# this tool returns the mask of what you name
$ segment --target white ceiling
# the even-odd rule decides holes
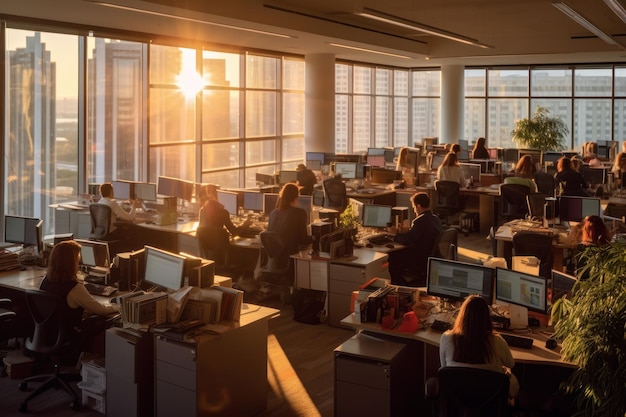
[[[447,64],[478,65],[497,65],[626,62],[626,23],[619,19],[602,0],[562,0],[624,47],[606,43],[553,7],[551,0],[259,0],[5,0],[0,3],[0,14],[73,23],[81,30],[93,30],[97,36],[103,28],[150,34],[156,41],[161,36],[193,40],[210,49],[213,43],[303,55],[317,53],[331,53],[340,59],[406,67],[438,66]],[[368,19],[354,13],[369,8],[467,37],[492,47],[486,49]],[[406,56],[408,59],[340,48],[329,44],[336,43]],[[284,34],[292,37],[283,38],[220,26],[215,23]],[[133,10],[109,7],[113,4],[128,7]]]

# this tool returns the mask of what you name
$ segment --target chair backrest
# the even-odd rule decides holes
[[[290,255],[286,249],[279,233],[268,231],[264,231],[259,234],[261,242],[262,248],[267,258],[262,266],[262,271],[267,273],[280,274],[290,273]]]
[[[89,206],[91,221],[91,239],[105,239],[109,233],[111,224],[112,210],[108,205],[95,203]]]
[[[544,212],[545,199],[547,195],[543,193],[531,193],[526,196],[528,209],[528,212],[532,217],[540,219],[543,218]]]
[[[216,265],[220,266],[226,264],[226,254],[229,243],[229,235],[226,229],[222,227],[203,226],[197,228],[196,233],[200,254],[202,258],[215,261]]]
[[[500,215],[509,218],[524,218],[528,213],[528,207],[526,197],[530,192],[530,188],[527,186],[519,184],[500,184]]]
[[[438,372],[439,391],[438,398],[439,417],[482,417],[487,416],[494,417],[510,415],[510,410],[507,402],[509,389],[509,377],[504,373],[483,369],[467,367],[441,367]]]
[[[544,234],[529,232],[518,232],[512,237],[513,251],[513,255],[518,256],[536,256],[540,261],[539,275],[547,279],[551,279],[551,272],[553,265],[553,259],[552,236]]]
[[[341,179],[335,178],[328,178],[323,181],[324,199],[323,203],[325,208],[331,208],[339,211],[340,213],[344,211],[348,203],[347,192],[345,184]]]
[[[458,182],[454,181],[437,180],[434,184],[436,190],[438,195],[437,208],[455,209],[459,209],[459,211],[461,207],[460,192],[460,185]]]
[[[534,178],[536,184],[538,192],[543,193],[549,196],[553,196],[556,186],[556,182],[553,176],[543,171],[539,171],[535,173]]]
[[[434,257],[452,260],[458,260],[458,255],[457,251],[458,245],[458,232],[456,228],[451,227],[445,229],[438,235],[433,247],[433,252],[432,254]]]
[[[27,305],[34,323],[34,331],[32,336],[25,341],[25,347],[32,352],[43,354],[49,354],[57,352],[63,346],[66,330],[66,318],[63,313],[66,306],[65,301],[55,294],[39,290],[26,290],[25,295]]]

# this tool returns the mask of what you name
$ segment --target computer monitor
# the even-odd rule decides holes
[[[376,167],[384,167],[385,165],[385,159],[384,155],[367,155],[366,160],[367,165],[370,165]]]
[[[306,167],[311,170],[316,171],[320,171],[322,166],[322,165],[321,161],[317,160],[306,160]]]
[[[470,157],[469,151],[463,149],[457,153],[457,160],[460,161],[467,161],[471,158]]]
[[[391,170],[383,168],[371,168],[371,182],[381,184],[390,184],[397,180],[402,180],[402,171]]]
[[[470,180],[473,176],[474,182],[479,182],[480,178],[481,168],[481,164],[465,163],[459,163],[464,175],[465,179]]]
[[[297,171],[293,170],[280,170],[279,173],[279,184],[283,185],[289,183],[295,183],[297,180]]]
[[[558,208],[559,218],[561,222],[581,222],[586,216],[593,215],[602,216],[601,201],[599,198],[588,197],[560,196],[558,203]]]
[[[263,193],[263,212],[265,215],[269,215],[276,207],[277,209],[277,205],[279,198],[279,194],[275,193]]]
[[[357,163],[353,162],[336,162],[334,171],[336,175],[340,175],[344,179],[353,179],[357,178]]]
[[[517,163],[519,159],[519,150],[515,148],[507,148],[502,150],[502,162],[508,162]]]
[[[231,215],[238,215],[238,195],[236,192],[232,192],[221,190],[217,190],[217,199]]]
[[[432,170],[437,170],[443,162],[445,158],[445,154],[435,153],[437,154],[432,154],[429,161],[429,169]]]
[[[394,163],[394,149],[392,148],[384,148],[384,153],[385,163],[391,164]]]
[[[274,175],[261,173],[257,172],[255,175],[255,178],[256,182],[261,184],[268,185],[273,185],[274,183]]]
[[[597,156],[601,158],[610,160],[614,159],[614,155],[611,155],[612,148],[616,148],[618,146],[617,141],[605,140],[596,140],[597,146]]]
[[[310,195],[300,195],[299,197],[298,195],[296,206],[303,209],[307,214],[307,222],[310,223],[311,221],[312,207],[313,209],[312,196]]]
[[[543,153],[543,159],[544,165],[547,161],[554,165],[556,165],[557,161],[563,156],[563,152],[548,151]]]
[[[368,204],[363,204],[363,221],[362,223],[364,227],[373,227],[382,228],[386,227],[391,221],[392,206]]]
[[[543,152],[542,150],[532,149],[519,149],[519,159],[526,155],[530,155],[532,157],[533,163],[540,167],[543,166]]]
[[[468,141],[463,139],[459,139],[458,142],[458,143],[462,150],[468,151],[469,149],[469,145]]]
[[[81,255],[80,266],[110,268],[111,260],[108,243],[103,241],[76,239],[75,241],[81,245]]]
[[[263,212],[263,193],[252,191],[243,191],[243,209],[256,212]]]
[[[490,306],[493,302],[494,269],[481,265],[431,257],[428,259],[427,290],[427,294],[453,301],[462,301],[469,295],[477,294],[487,301]]]
[[[495,291],[495,295],[496,299],[532,311],[544,314],[547,312],[547,281],[545,278],[536,276],[529,274],[502,268],[496,268]]]
[[[489,156],[490,159],[494,159],[494,160],[498,158],[498,148],[488,148]]]
[[[144,282],[167,290],[171,290],[175,291],[181,288],[183,285],[185,262],[184,256],[146,245],[145,248],[145,265]]]
[[[5,234],[4,239],[5,242],[20,244],[24,246],[36,246],[40,254],[43,248],[42,237],[43,220],[38,218],[18,216],[5,215],[5,219],[4,230]]]
[[[367,156],[384,156],[385,154],[385,148],[374,148],[370,147],[367,151]]]
[[[319,161],[319,164],[322,165],[326,164],[325,159],[325,153],[321,152],[306,152],[305,157],[306,162],[307,160],[307,166],[309,166],[309,161]]]
[[[135,199],[135,183],[128,181],[117,180],[111,182],[113,189],[113,194],[115,199],[120,200],[131,200]]]
[[[195,184],[193,182],[175,178],[162,176],[158,176],[157,191],[159,195],[175,197],[188,201],[191,201],[194,193]]]
[[[489,159],[470,159],[469,162],[472,163],[476,164],[480,164],[481,168],[481,173],[486,174],[491,174],[495,172],[495,168],[496,164],[498,161],[497,160]]]
[[[563,297],[568,297],[571,292],[573,287],[577,281],[576,277],[554,269],[553,268],[551,278],[551,303],[553,304],[559,299]]]
[[[155,183],[135,183],[135,197],[144,201],[157,201],[157,187]]]
[[[600,167],[596,167],[582,166],[581,173],[586,182],[591,185],[595,185],[604,184],[606,181],[606,177],[607,169]]]

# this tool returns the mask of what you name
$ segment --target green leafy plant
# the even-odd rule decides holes
[[[579,276],[587,278],[576,283],[570,299],[560,298],[553,307],[552,318],[555,325],[555,336],[563,341],[561,352],[563,359],[575,363],[578,367],[564,385],[565,391],[576,396],[577,416],[616,416],[623,417],[626,413],[626,342],[625,338],[626,318],[626,244],[617,242],[603,247],[588,247],[579,256],[579,262],[584,263],[579,272]]]
[[[357,229],[359,225],[359,218],[353,211],[351,205],[348,205],[344,211],[340,214],[339,221],[339,226],[345,229]]]
[[[549,110],[543,107],[538,107],[531,119],[520,119],[515,123],[515,127],[512,132],[513,140],[517,142],[525,148],[536,149],[547,151],[563,150],[565,137],[569,132],[567,125],[558,117],[553,117],[549,116]]]

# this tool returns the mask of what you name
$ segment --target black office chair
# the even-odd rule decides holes
[[[212,260],[215,262],[215,268],[217,273],[223,276],[225,271],[227,273],[228,258],[229,236],[228,231],[222,227],[203,226],[197,228],[196,233],[199,251],[202,258]]]
[[[545,197],[546,199],[547,195],[543,193],[531,193],[526,196],[527,201],[528,211],[531,217],[538,219],[543,219],[544,213]]]
[[[91,234],[89,238],[99,240],[106,240],[110,231],[112,212],[111,207],[105,204],[94,203],[89,206],[89,208],[91,219]]]
[[[279,234],[275,232],[264,231],[259,234],[262,246],[261,255],[261,262],[260,266],[261,274],[260,281],[267,283],[279,290],[280,298],[283,303],[287,303],[290,295],[294,277],[293,261]]]
[[[551,271],[553,267],[553,257],[552,236],[540,233],[526,232],[518,232],[512,237],[513,251],[513,255],[518,256],[536,256],[540,261],[539,275],[547,279],[551,279]]]
[[[11,300],[7,298],[2,298],[0,301],[0,311],[0,362],[6,355],[7,342],[12,338],[15,337],[15,324],[16,312],[8,308],[3,308],[11,305]]]
[[[448,217],[456,214],[462,211],[462,208],[460,192],[460,183],[453,181],[437,180],[434,184],[438,199],[434,211],[443,221],[445,225],[448,225]]]
[[[432,256],[434,257],[446,259],[451,260],[458,260],[458,255],[457,251],[458,245],[458,233],[457,229],[451,227],[445,229],[438,235],[433,248]]]
[[[432,403],[432,417],[498,417],[511,415],[511,409],[508,404],[509,378],[505,373],[482,369],[467,367],[441,367],[438,372],[438,376],[429,378],[426,383],[426,398]]]
[[[27,397],[20,406],[20,412],[26,412],[28,402],[42,393],[50,389],[63,389],[72,399],[72,409],[79,409],[81,404],[78,396],[69,384],[69,382],[81,380],[79,373],[66,374],[60,372],[59,368],[64,354],[73,351],[73,346],[69,343],[66,323],[67,318],[64,312],[67,308],[65,300],[55,294],[38,290],[27,290],[25,294],[26,302],[35,326],[33,335],[25,341],[25,346],[28,351],[47,357],[51,360],[54,366],[54,373],[47,375],[39,375],[27,378],[19,385],[20,390],[26,390],[29,382],[44,382]]]
[[[341,214],[347,206],[348,202],[347,192],[345,184],[340,178],[327,178],[322,182],[324,193],[323,207],[336,210]]]
[[[500,184],[500,216],[506,220],[519,219],[525,218],[528,213],[528,207],[526,197],[530,193],[530,189],[528,186],[517,184]]]
[[[555,191],[556,183],[554,176],[550,174],[543,171],[539,171],[535,173],[534,178],[537,188],[538,192],[545,194],[548,196],[553,196]]]

